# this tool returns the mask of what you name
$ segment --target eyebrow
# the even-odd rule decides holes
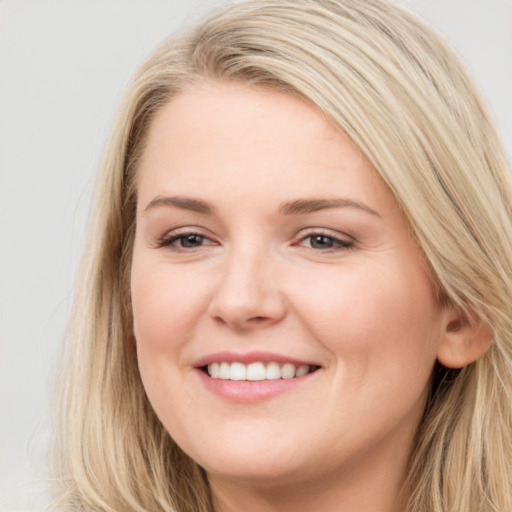
[[[374,210],[365,204],[346,198],[337,198],[317,199],[313,198],[311,199],[299,199],[287,202],[280,206],[280,211],[285,215],[293,215],[306,214],[326,209],[348,207],[355,208],[379,217],[381,216]]]
[[[215,214],[215,208],[209,203],[201,200],[188,197],[174,196],[165,197],[161,196],[157,196],[147,204],[144,210],[146,212],[151,209],[163,206],[169,206],[181,209],[209,215]]]
[[[355,208],[376,216],[381,217],[377,212],[365,204],[346,198],[324,198],[320,199],[314,198],[308,198],[304,199],[298,199],[281,204],[279,208],[280,213],[284,215],[302,215],[326,209],[339,208]],[[144,210],[146,212],[154,208],[165,206],[173,207],[184,210],[191,211],[207,215],[212,215],[216,213],[216,209],[212,204],[205,201],[189,197],[177,196],[157,196],[147,204]]]

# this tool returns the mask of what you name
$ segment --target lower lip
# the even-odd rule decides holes
[[[243,403],[248,403],[261,401],[284,393],[298,387],[312,379],[321,370],[317,370],[304,376],[291,379],[282,379],[255,381],[238,381],[219,379],[214,379],[208,376],[204,371],[197,369],[199,377],[206,388],[213,393],[232,402]]]

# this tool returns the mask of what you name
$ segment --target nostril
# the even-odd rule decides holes
[[[255,317],[249,318],[248,321],[252,323],[258,323],[256,324],[262,323],[266,321],[268,321],[268,317],[261,316],[257,316]]]

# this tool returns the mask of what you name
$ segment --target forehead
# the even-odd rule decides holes
[[[191,195],[218,193],[220,183],[226,184],[225,193],[238,194],[240,202],[266,188],[266,194],[312,195],[319,196],[335,192],[356,194],[361,201],[373,188],[383,186],[373,169],[356,146],[316,107],[291,94],[230,82],[210,84],[180,93],[160,109],[153,120],[138,170],[138,196],[151,201],[150,195],[176,193]]]
[[[341,133],[318,108],[298,96],[268,88],[256,87],[240,82],[211,82],[182,92],[175,96],[157,112],[150,127],[145,154],[149,153],[162,144],[175,140],[189,149],[194,149],[193,143],[201,142],[201,148],[208,140],[239,146],[241,142],[251,139],[254,144],[261,143],[267,145],[277,142],[281,143],[303,137],[326,141],[340,137]],[[216,129],[212,131],[212,123]]]

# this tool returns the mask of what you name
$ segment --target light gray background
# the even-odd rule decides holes
[[[63,334],[71,300],[73,277],[79,257],[88,205],[101,150],[120,95],[137,66],[159,40],[178,27],[191,23],[213,7],[226,3],[221,0],[4,0],[0,4],[0,378],[0,511],[42,510],[46,502],[44,458],[50,433],[48,421],[48,385],[52,362]],[[494,111],[508,154],[512,152],[512,0],[402,0],[426,17],[448,37],[464,56],[477,78]]]

